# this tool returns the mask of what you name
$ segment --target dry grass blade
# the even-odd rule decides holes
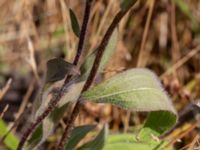
[[[28,49],[30,53],[28,60],[27,60],[30,65],[31,66],[35,77],[39,85],[40,82],[39,75],[38,75],[36,63],[34,53],[34,49],[33,44],[30,38],[29,37],[27,38],[28,44]]]
[[[10,78],[7,82],[5,86],[6,87],[3,87],[0,91],[0,101],[1,101],[3,97],[6,93],[10,87],[11,83],[12,83],[12,79]]]
[[[162,150],[166,150],[169,146],[174,144],[175,143],[180,139],[184,137],[192,131],[198,126],[200,125],[200,120],[198,121],[194,124],[190,126],[187,130],[182,133],[169,142]]]
[[[9,104],[7,104],[4,108],[2,112],[0,114],[0,118],[3,118],[4,114],[5,114],[9,107]]]
[[[188,150],[195,150],[196,148],[196,150],[200,149],[200,135],[197,135],[189,146]]]
[[[29,101],[29,99],[34,89],[34,86],[35,80],[33,79],[29,86],[29,87],[24,97],[23,98],[22,102],[18,111],[16,115],[15,116],[16,120],[18,120],[18,119],[22,114],[22,112],[23,114],[25,110]]]
[[[170,68],[165,72],[161,75],[161,79],[162,78],[165,76],[170,74],[179,68],[191,58],[197,54],[199,51],[200,53],[200,45],[197,46],[197,47],[191,50],[190,51],[187,55],[182,58]]]
[[[155,2],[155,0],[151,0],[150,2],[148,14],[144,30],[141,44],[138,57],[137,66],[138,67],[142,67],[144,66],[143,61],[144,59],[143,58],[145,51],[145,44],[147,40],[148,32],[149,32],[150,24],[152,16],[154,6]]]

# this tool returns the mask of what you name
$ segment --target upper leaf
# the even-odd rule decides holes
[[[72,29],[74,33],[78,38],[80,34],[80,29],[78,21],[75,14],[72,9],[69,9],[71,22]]]
[[[55,59],[50,59],[47,63],[47,69],[46,82],[53,82],[61,80],[65,77],[66,74],[73,74],[71,75],[79,74],[79,72],[77,68],[72,64],[63,60],[64,59],[58,58],[53,58]]]

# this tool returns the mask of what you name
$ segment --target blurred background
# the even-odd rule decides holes
[[[166,90],[173,101],[178,112],[183,116],[180,121],[180,124],[170,136],[174,138],[177,149],[188,148],[192,142],[197,143],[199,138],[198,124],[199,118],[200,107],[196,107],[200,93],[200,0],[140,0],[123,19],[120,23],[119,28],[119,39],[115,53],[99,80],[105,79],[115,74],[134,67],[147,67],[154,71],[160,78]],[[1,89],[0,96],[0,111],[1,117],[11,127],[16,120],[19,120],[13,131],[20,135],[25,126],[24,121],[28,117],[28,113],[24,113],[31,107],[43,78],[46,67],[46,61],[55,57],[61,57],[72,63],[76,51],[78,39],[74,34],[72,30],[69,14],[69,7],[74,11],[78,19],[80,26],[82,22],[84,6],[85,1],[70,0],[0,0],[0,85]],[[112,132],[125,132],[138,125],[144,122],[146,114],[142,113],[133,113],[110,105],[86,103],[76,121],[76,125],[87,124],[101,122],[108,122]],[[94,50],[97,46],[112,20],[119,9],[120,5],[120,1],[112,0],[94,0],[92,8],[86,41],[84,51],[84,55],[86,55]],[[46,142],[48,146],[51,147],[51,143]],[[60,121],[61,128],[64,121]],[[192,106],[195,101],[196,103],[195,107]]]

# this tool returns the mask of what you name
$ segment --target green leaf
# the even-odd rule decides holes
[[[138,136],[138,139],[140,139],[140,141],[149,141],[147,142],[153,141],[152,135],[153,136],[158,137],[162,134],[169,130],[169,129],[175,125],[177,118],[177,117],[173,112],[167,111],[157,111],[155,112],[151,112],[148,117],[143,128],[141,130]]]
[[[101,72],[104,68],[110,59],[113,54],[117,44],[118,38],[118,33],[117,29],[115,29],[109,41],[107,46],[106,47],[105,51],[102,57],[102,60],[100,64],[98,72]],[[92,66],[94,62],[96,55],[96,54],[98,50],[98,47],[97,50],[96,50],[87,57],[86,58],[86,59],[83,64],[82,64],[80,69],[83,80],[85,80],[88,76],[92,68]]]
[[[135,111],[160,111],[158,112],[152,112],[146,123],[144,127],[146,129],[151,129],[152,133],[156,136],[163,133],[168,130],[175,124],[176,120],[176,112],[169,98],[162,88],[160,83],[158,79],[155,74],[150,71],[146,69],[130,69],[130,70],[123,72],[96,86],[83,93],[82,96],[84,99],[88,99],[95,102],[102,103],[109,103],[114,104],[123,108],[128,109]],[[145,131],[148,134],[141,134],[141,138],[144,135],[150,137],[150,133]],[[159,128],[160,125],[163,118],[162,129]],[[155,121],[156,117],[160,119],[161,121]]]
[[[65,148],[65,150],[73,150],[78,143],[92,130],[97,126],[93,125],[82,125],[84,126],[79,126],[77,127],[73,130],[68,142],[68,143]]]
[[[71,24],[74,34],[78,37],[79,37],[80,33],[80,29],[79,24],[77,20],[76,16],[72,9],[69,9],[70,14]]]
[[[134,134],[127,133],[125,134],[121,134],[109,135],[108,138],[107,143],[104,148],[103,150],[119,150],[123,149],[128,150],[161,150],[163,147],[165,143],[162,141],[156,141],[153,143],[147,143],[139,142]],[[170,148],[166,149],[169,150],[173,150]]]
[[[169,98],[163,90],[159,81],[155,75],[150,71],[146,69],[131,69],[129,70],[124,72],[116,75],[115,76],[92,88],[82,94],[82,97],[86,99],[90,99],[91,101],[105,103],[109,103],[117,105],[123,108],[125,108],[137,111],[147,111],[162,110],[166,110],[171,111],[175,113],[175,111],[173,107]]]
[[[11,132],[10,132],[4,141],[5,146],[9,148],[11,150],[16,150],[19,143],[19,139]],[[0,120],[0,137],[3,137],[7,132],[8,131],[6,123],[1,119]]]
[[[119,150],[123,149],[128,150],[152,150],[150,149],[154,146],[151,146],[148,144],[141,143],[137,141],[136,136],[132,134],[117,134],[113,135],[109,135],[108,138],[107,144],[105,146],[103,150]]]
[[[102,150],[105,144],[107,135],[108,133],[107,134],[108,130],[108,127],[106,126],[104,126],[102,130],[100,132],[96,137],[95,139],[85,144],[77,149],[78,150]]]
[[[61,80],[67,75],[65,74],[69,74],[74,75],[79,74],[79,72],[77,68],[77,67],[70,63],[63,60],[64,59],[59,58],[55,58],[50,60],[47,62],[47,69],[46,82],[53,82]]]
[[[150,149],[149,145],[144,144],[140,143],[133,143],[123,142],[125,143],[120,142],[119,143],[109,144],[105,146],[103,150],[123,150],[121,149],[128,150],[152,150],[154,149]]]

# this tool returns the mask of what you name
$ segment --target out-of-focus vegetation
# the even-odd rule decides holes
[[[140,0],[123,19],[118,26],[119,34],[119,40],[114,55],[102,75],[97,77],[97,82],[110,77],[115,74],[131,68],[140,67],[146,67],[157,73],[180,115],[180,119],[174,130],[169,132],[164,138],[168,140],[170,146],[174,146],[177,149],[193,149],[199,146],[199,128],[200,124],[199,117],[200,109],[198,100],[200,97],[200,0]],[[81,25],[83,17],[83,12],[85,1],[67,0],[23,0],[19,1],[7,0],[0,0],[0,7],[1,10],[0,17],[0,85],[2,89],[0,92],[0,114],[3,120],[8,124],[7,130],[11,128],[13,125],[11,137],[15,144],[11,145],[5,140],[6,147],[12,148],[18,141],[14,135],[19,136],[26,127],[29,119],[32,103],[37,95],[37,91],[43,83],[46,70],[46,63],[50,58],[61,57],[71,62],[75,56],[78,40],[77,36],[80,32],[77,24]],[[141,125],[146,117],[146,113],[139,113],[127,111],[117,107],[106,104],[97,104],[86,102],[81,110],[81,112],[75,122],[76,126],[81,125],[107,122],[109,125],[110,133],[125,132],[136,132],[139,125]],[[93,4],[84,51],[85,56],[95,50],[104,34],[120,7],[120,1],[112,0],[94,0]],[[46,149],[52,149],[63,130],[65,126],[62,120],[60,121],[54,135],[49,137],[43,146]],[[113,140],[117,137],[110,136],[108,142],[112,145]],[[70,21],[75,14],[79,21]],[[89,141],[90,135],[81,143]],[[5,125],[2,120],[1,127],[2,131]],[[77,28],[72,28],[70,24],[74,24]],[[67,119],[67,112],[63,120]],[[0,134],[1,138],[6,130]],[[1,144],[3,149],[5,145]]]

